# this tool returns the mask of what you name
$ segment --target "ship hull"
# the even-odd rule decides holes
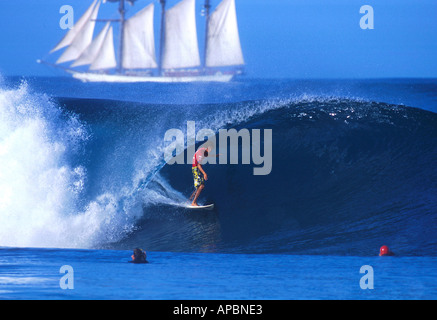
[[[234,74],[222,74],[206,75],[184,76],[144,76],[108,74],[89,73],[69,71],[72,75],[73,78],[80,80],[84,82],[99,82],[122,83],[150,82],[161,83],[177,83],[200,82],[229,82],[233,78]]]

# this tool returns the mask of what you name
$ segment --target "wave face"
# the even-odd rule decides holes
[[[297,101],[270,103],[268,108],[252,115],[245,121],[226,124],[227,128],[271,128],[273,133],[273,171],[267,176],[253,176],[253,165],[209,165],[206,169],[210,178],[205,189],[206,197],[217,205],[217,216],[193,217],[187,214],[184,221],[166,221],[167,234],[159,240],[154,236],[156,224],[150,229],[144,221],[142,236],[146,240],[152,234],[160,249],[176,249],[182,244],[188,248],[209,243],[211,250],[224,250],[235,252],[325,254],[374,254],[382,243],[390,244],[406,255],[435,255],[436,213],[437,170],[435,164],[437,153],[437,115],[422,110],[379,103],[340,99],[305,99]],[[161,172],[173,187],[182,191],[190,179],[189,168],[182,170],[179,165],[166,166]],[[164,210],[158,207],[154,211]]]
[[[24,83],[18,88],[0,90],[0,246],[22,246],[130,249],[138,245],[149,250],[178,251],[374,255],[382,244],[387,244],[403,255],[436,255],[437,170],[435,164],[437,157],[437,114],[407,107],[347,98],[323,98],[303,95],[292,99],[197,105],[155,105],[107,100],[51,98],[33,92]],[[222,128],[273,129],[273,164],[271,174],[264,176],[253,176],[253,165],[205,165],[209,178],[201,198],[216,203],[214,212],[194,214],[181,207],[192,191],[191,165],[166,165],[163,161],[164,133],[172,127],[186,132],[186,120],[196,121],[196,128],[210,128],[216,132]]]

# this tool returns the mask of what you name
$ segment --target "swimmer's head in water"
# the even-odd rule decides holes
[[[133,262],[137,262],[142,263],[140,262],[145,262],[147,257],[146,252],[139,248],[137,248],[133,250],[133,255],[131,256],[133,261]]]

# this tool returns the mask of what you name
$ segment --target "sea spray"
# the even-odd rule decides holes
[[[116,240],[123,236],[132,224],[126,215],[119,215],[121,209],[118,205],[120,194],[103,193],[84,204],[83,199],[87,181],[87,168],[79,163],[80,153],[90,136],[85,124],[80,121],[76,115],[64,111],[46,95],[34,93],[24,81],[18,88],[0,88],[0,246],[52,247],[93,247],[103,242]]]

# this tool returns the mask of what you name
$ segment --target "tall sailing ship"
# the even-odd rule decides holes
[[[160,82],[230,81],[236,74],[242,74],[244,62],[239,36],[235,4],[235,0],[223,0],[210,15],[211,4],[209,0],[205,0],[202,12],[206,19],[204,54],[201,61],[199,50],[196,23],[195,0],[183,0],[166,10],[166,0],[159,0],[161,7],[161,23],[158,58],[155,51],[154,22],[155,3],[151,3],[131,17],[126,19],[126,7],[125,0],[103,0],[103,2],[118,2],[119,19],[97,19],[102,0],[95,0],[87,10],[50,53],[63,49],[64,51],[53,65],[61,68],[77,79],[87,82]],[[119,34],[118,53],[116,56],[112,23],[119,23]],[[96,37],[92,38],[96,22],[106,22]],[[87,71],[78,71],[85,66],[89,66]],[[51,64],[42,60],[36,60],[40,63]],[[137,0],[128,0],[132,5]],[[66,62],[71,64],[66,67]]]

